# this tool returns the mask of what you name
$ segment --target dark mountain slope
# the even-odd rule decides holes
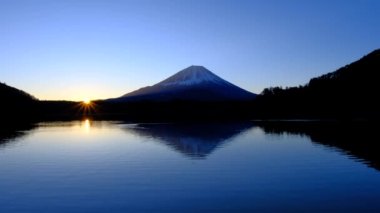
[[[4,100],[3,104],[9,103],[26,102],[34,101],[37,99],[35,98],[29,94],[23,91],[7,85],[3,83],[0,83],[0,98],[3,102]]]
[[[341,68],[335,71],[310,80],[306,86],[294,87],[283,89],[279,87],[265,89],[257,100],[257,105],[260,116],[276,118],[353,118],[357,119],[364,118],[379,118],[379,112],[380,106],[378,102],[379,92],[377,72],[380,72],[380,50],[376,50],[357,61]]]
[[[28,117],[34,113],[37,102],[37,99],[27,93],[23,91],[7,85],[0,82],[0,114],[2,118],[7,120],[15,118],[24,118]]]

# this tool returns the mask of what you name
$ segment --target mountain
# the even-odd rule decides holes
[[[3,83],[0,83],[0,98],[4,104],[9,103],[28,102],[37,100],[34,97],[27,93],[23,91],[7,85]]]
[[[1,102],[0,107],[0,116],[2,121],[6,120],[8,124],[10,121],[14,121],[20,119],[25,119],[31,115],[35,114],[34,110],[37,103],[37,99],[27,93],[23,91],[7,85],[3,83],[0,83],[0,98]]]
[[[191,66],[185,69],[184,69],[170,77],[152,86],[145,87],[124,95],[121,98],[112,99],[116,101],[142,101],[140,100],[159,101],[181,100],[190,101],[232,101],[249,100],[254,99],[256,95],[230,83],[216,75],[202,66]]]
[[[332,92],[350,95],[352,98],[352,95],[360,96],[364,96],[370,93],[374,94],[378,92],[377,85],[378,81],[377,74],[380,68],[380,49],[378,49],[361,58],[361,59],[343,67],[335,71],[310,80],[307,87],[315,89],[328,89]]]
[[[348,118],[380,118],[380,105],[377,99],[379,95],[380,89],[378,85],[378,72],[380,69],[380,49],[372,52],[358,60],[335,71],[312,79],[305,86],[292,87],[284,89],[280,87],[270,88],[265,89],[257,99],[257,104],[260,112],[268,117],[289,117],[293,118],[300,117],[306,117],[329,118],[333,117]]]

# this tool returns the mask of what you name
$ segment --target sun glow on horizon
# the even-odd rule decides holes
[[[87,105],[89,105],[91,102],[91,100],[89,99],[84,99],[82,102]]]

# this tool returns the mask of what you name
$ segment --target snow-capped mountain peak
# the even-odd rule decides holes
[[[157,84],[157,85],[162,86],[187,86],[194,85],[202,83],[226,84],[230,84],[230,83],[224,80],[213,73],[204,67],[202,66],[194,66],[194,65],[182,70],[174,75]]]
[[[256,95],[232,84],[216,75],[202,66],[191,66],[182,70],[170,77],[152,86],[147,86],[126,94],[115,100],[120,101],[128,101],[151,100],[157,101],[180,100],[217,101],[240,100],[250,100],[256,96]]]

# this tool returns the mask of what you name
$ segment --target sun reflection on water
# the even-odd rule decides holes
[[[81,126],[81,130],[82,128],[84,132],[89,133],[91,129],[91,123],[89,119],[84,119],[86,120],[81,121],[80,128]]]

